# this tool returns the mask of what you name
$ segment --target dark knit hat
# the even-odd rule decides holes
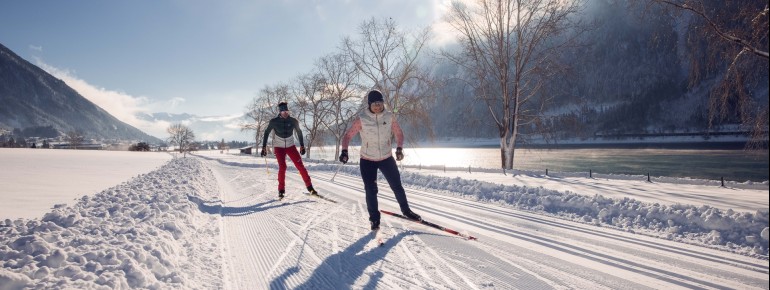
[[[383,96],[381,92],[377,90],[373,90],[369,92],[367,97],[368,101],[369,106],[370,105],[375,102],[384,102],[384,100]]]
[[[285,111],[289,111],[288,108],[287,104],[286,102],[282,102],[278,104],[279,112]]]

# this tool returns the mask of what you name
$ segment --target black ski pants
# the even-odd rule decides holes
[[[402,213],[406,213],[410,212],[409,207],[398,169],[395,159],[392,156],[381,161],[371,161],[363,159],[360,160],[360,170],[364,185],[366,197],[366,203],[370,221],[380,221],[377,196],[378,192],[377,179],[377,170],[379,169],[385,177],[399,204]]]

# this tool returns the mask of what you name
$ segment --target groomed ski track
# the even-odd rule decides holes
[[[418,224],[383,215],[381,230],[386,238],[384,246],[378,247],[369,231],[361,177],[339,174],[330,182],[333,172],[323,171],[310,172],[314,187],[322,194],[337,201],[336,204],[303,194],[304,185],[291,164],[287,173],[287,197],[281,201],[277,200],[276,169],[264,167],[263,159],[250,157],[220,159],[196,156],[213,172],[219,186],[219,200],[207,201],[219,204],[216,214],[221,215],[224,286],[230,289],[607,289],[768,289],[768,262],[725,252],[573,222],[423,190],[406,189],[411,208],[427,220],[477,237],[479,241],[470,241]],[[398,206],[387,184],[380,178],[380,209],[398,212]]]

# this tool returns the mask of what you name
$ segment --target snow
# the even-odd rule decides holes
[[[31,218],[40,217],[56,204],[66,203],[85,194],[94,194],[114,185],[127,181],[138,174],[152,171],[169,161],[172,156],[166,153],[143,154],[139,152],[117,151],[87,150],[4,149],[0,150],[0,159],[6,167],[0,174],[0,190],[2,190],[2,205],[0,205],[0,219],[13,218]]]
[[[0,154],[7,168],[15,168],[16,173],[0,175],[0,211],[6,219],[0,222],[0,289],[39,289],[60,288],[95,289],[333,289],[454,288],[549,289],[710,288],[768,289],[768,183],[714,185],[713,181],[681,179],[605,175],[591,178],[575,173],[555,173],[546,176],[525,172],[468,171],[404,169],[402,176],[412,208],[426,220],[478,237],[474,242],[415,223],[383,215],[382,228],[386,243],[379,248],[369,232],[363,190],[356,163],[343,166],[305,160],[316,189],[339,203],[332,203],[304,195],[302,181],[291,165],[287,177],[288,198],[276,201],[275,160],[205,151],[183,158],[166,154],[158,167],[146,166],[165,154],[132,152],[132,160],[119,163],[125,152],[91,155],[72,150],[39,150],[1,149]],[[63,183],[53,189],[70,194],[70,198],[47,199],[46,188],[25,187],[45,179],[24,176],[33,170],[37,176],[54,176]],[[384,179],[380,178],[380,209],[398,212],[398,206]],[[45,158],[46,167],[30,161],[41,151],[62,151]],[[35,194],[37,203],[9,203],[14,196]],[[97,170],[99,178],[113,183],[94,190],[94,175],[87,170]],[[122,165],[119,171],[109,171],[98,163]],[[58,168],[68,165],[77,169],[64,172]],[[10,211],[27,213],[8,218]],[[84,161],[73,167],[74,160]]]

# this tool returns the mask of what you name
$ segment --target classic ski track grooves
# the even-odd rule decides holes
[[[734,285],[735,281],[728,281],[710,276],[716,282],[710,282],[696,277],[706,277],[701,273],[679,268],[678,272],[663,270],[648,265],[666,263],[656,260],[649,260],[645,262],[635,262],[623,257],[628,255],[627,253],[605,254],[586,248],[557,241],[553,239],[526,233],[509,229],[510,225],[496,225],[490,222],[482,222],[477,219],[457,216],[442,210],[435,203],[430,207],[423,207],[414,202],[410,202],[410,205],[423,211],[435,214],[457,221],[461,221],[470,225],[497,233],[524,240],[603,264],[625,270],[632,273],[644,275],[682,287],[695,288],[718,288],[729,287],[724,285]],[[490,206],[482,209],[488,212],[531,221],[576,231],[583,234],[588,234],[601,238],[634,244],[648,245],[654,248],[672,253],[705,260],[718,263],[725,258],[721,256],[719,261],[715,261],[714,255],[706,254],[679,248],[674,250],[660,246],[653,246],[660,243],[633,238],[582,228],[578,228],[570,223],[556,220],[548,221],[542,218],[537,218],[522,214],[511,213],[515,210],[503,210]],[[418,196],[446,202],[450,204],[478,209],[481,209],[482,205],[477,205],[461,199],[425,193],[421,191],[407,188],[408,196]],[[357,178],[339,173],[334,183],[340,186],[355,188],[351,180]],[[768,271],[760,269],[761,265],[744,263],[739,260],[731,260],[731,262],[721,262],[731,266],[738,266],[736,262],[743,264],[743,268],[749,266],[755,266],[754,271],[761,272]],[[387,184],[379,183],[380,188],[389,194],[379,194],[380,198],[395,202],[395,198],[391,196]]]
[[[443,267],[447,268],[461,279],[471,289],[479,289],[464,275],[458,271],[445,259],[441,256],[418,236],[414,235],[414,239],[424,245],[429,254],[433,256],[434,259],[441,262],[440,264],[430,263],[430,266],[435,269],[440,278],[450,285],[450,288],[458,289],[463,288],[458,286],[448,277],[441,271],[439,269]],[[408,230],[405,225],[403,229]],[[426,260],[428,264],[430,260]]]
[[[442,288],[459,289],[504,288],[547,289],[688,288],[693,289],[766,288],[768,266],[762,261],[710,249],[602,227],[598,227],[527,211],[471,201],[460,197],[439,194],[425,189],[406,188],[410,205],[428,221],[462,232],[468,230],[480,240],[470,241],[429,227],[383,215],[379,235],[385,243],[381,248],[376,243],[378,236],[370,232],[361,177],[340,172],[331,183],[332,171],[312,171],[313,184],[322,194],[338,202],[334,203],[302,194],[305,186],[296,171],[287,171],[287,198],[276,201],[277,183],[273,163],[267,175],[263,164],[251,164],[201,157],[216,180],[219,200],[204,201],[212,210],[200,209],[219,217],[222,263],[223,289],[365,288],[369,289]],[[397,203],[385,180],[380,179],[380,209],[398,212]],[[214,199],[215,193],[204,195]]]
[[[417,269],[419,274],[424,278],[421,280],[431,285],[436,284],[433,280],[427,273],[422,265],[422,263],[416,259],[414,255],[407,246],[407,243],[401,242],[397,245],[401,251],[406,254],[409,259],[410,259]],[[422,246],[427,247],[424,243]],[[394,232],[391,228],[392,234]],[[389,221],[387,224],[389,225]]]

